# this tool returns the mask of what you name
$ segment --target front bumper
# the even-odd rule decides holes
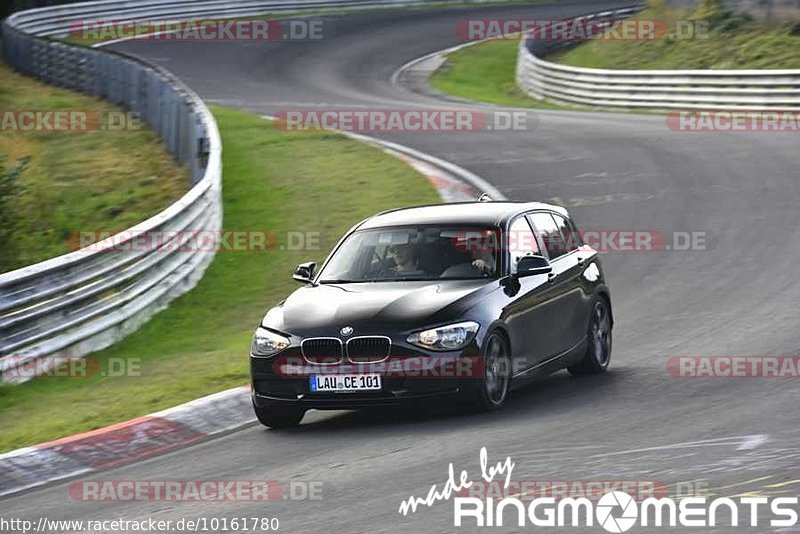
[[[268,407],[289,407],[305,409],[334,410],[343,410],[384,406],[398,406],[457,396],[460,391],[458,387],[453,389],[424,394],[423,393],[403,394],[399,392],[383,392],[369,393],[365,392],[353,393],[317,393],[292,399],[275,397],[259,394],[254,391],[252,395],[253,404],[259,408]]]
[[[456,353],[424,353],[412,350],[402,357],[392,357],[385,361],[368,364],[354,364],[349,362],[333,365],[316,365],[305,360],[298,351],[288,349],[279,355],[271,358],[250,357],[253,403],[260,407],[281,405],[299,407],[306,409],[350,409],[363,407],[405,404],[454,396],[464,389],[466,382],[482,375],[477,347],[473,345]],[[375,373],[381,375],[381,389],[376,391],[330,392],[311,392],[309,379],[310,375],[339,374],[360,374]]]

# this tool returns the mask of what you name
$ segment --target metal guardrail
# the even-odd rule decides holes
[[[174,245],[180,230],[201,228],[214,231],[221,229],[221,143],[215,122],[203,102],[177,79],[165,71],[134,58],[42,39],[29,26],[30,12],[22,12],[7,19],[3,26],[3,52],[6,62],[21,73],[34,76],[52,84],[103,98],[139,113],[142,119],[156,131],[179,162],[190,169],[191,188],[181,199],[160,213],[130,229],[119,243],[122,249],[138,235],[163,231],[172,236],[157,249],[133,253],[118,249],[102,250],[104,243],[92,250],[81,250],[0,275],[0,369],[5,372],[47,355],[76,357],[104,347],[133,331],[170,301],[195,285],[212,259],[214,251],[179,252]],[[67,7],[35,9],[37,20],[58,19]]]
[[[128,230],[115,247],[103,250],[110,241],[0,275],[0,382],[9,370],[50,355],[78,357],[110,345],[136,329],[175,298],[194,287],[213,258],[213,250],[180,251],[181,230],[217,231],[222,225],[221,186],[221,143],[217,126],[207,107],[189,88],[165,70],[131,56],[72,45],[46,38],[66,35],[78,21],[155,19],[186,20],[206,17],[233,18],[273,12],[329,8],[366,8],[421,4],[429,0],[241,0],[102,0],[16,12],[3,22],[2,44],[5,61],[18,71],[55,85],[97,96],[135,111],[159,134],[178,161],[190,169],[191,189],[178,201],[160,213]],[[170,236],[157,249],[134,252],[120,250],[139,236],[159,233]]]
[[[800,70],[614,70],[573,67],[546,61],[538,56],[553,51],[553,45],[527,38],[520,40],[516,76],[518,86],[531,97],[563,104],[573,104],[617,108],[731,110],[755,111],[800,109]],[[575,20],[603,19],[615,20],[627,17],[642,9],[638,5],[581,17]]]
[[[361,9],[429,4],[433,0],[98,0],[54,8],[34,9],[21,12],[11,17],[39,36],[65,36],[69,32],[71,25],[77,22],[91,20],[112,20],[118,23],[134,20],[150,19],[157,20],[185,20],[200,19],[205,17],[228,18],[255,16],[267,13],[296,12],[300,10],[329,9]]]

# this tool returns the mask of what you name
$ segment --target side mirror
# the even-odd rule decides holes
[[[293,280],[304,283],[312,283],[313,276],[316,263],[314,262],[307,262],[298,265],[295,269],[293,276]]]
[[[516,277],[522,277],[552,273],[552,268],[550,262],[542,256],[538,255],[527,255],[529,256],[524,256],[518,260],[516,268]]]

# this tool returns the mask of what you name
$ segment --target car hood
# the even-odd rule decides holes
[[[461,319],[467,310],[499,286],[497,280],[456,280],[429,282],[395,282],[340,284],[327,284],[300,288],[290,295],[282,304],[271,310],[264,319],[264,325],[277,330],[298,335],[337,335],[340,328],[351,325],[358,333],[364,334],[383,330],[389,325],[396,331],[407,330],[426,325]]]

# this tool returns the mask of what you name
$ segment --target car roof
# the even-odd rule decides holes
[[[568,217],[567,209],[559,206],[538,202],[520,202],[498,201],[479,202],[475,201],[421,206],[397,209],[380,213],[364,221],[357,229],[363,229],[420,224],[427,225],[441,224],[445,225],[479,225],[495,227],[502,226],[504,222],[520,213],[536,210],[548,210],[556,212]]]

